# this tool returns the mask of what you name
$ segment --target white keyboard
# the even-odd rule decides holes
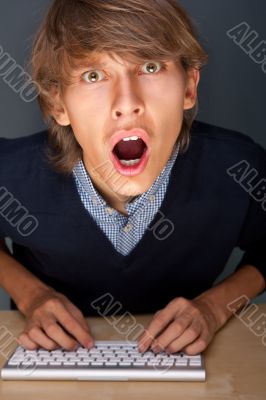
[[[205,381],[206,377],[203,355],[189,356],[184,353],[178,352],[173,354],[169,354],[162,352],[157,354],[151,351],[147,351],[144,353],[139,353],[136,341],[95,341],[95,346],[90,350],[80,347],[75,351],[66,351],[62,349],[51,351],[40,349],[32,351],[27,350],[22,347],[18,347],[4,366],[1,372],[2,379],[7,380],[105,380],[127,381],[129,380],[138,381],[162,380],[171,381]]]

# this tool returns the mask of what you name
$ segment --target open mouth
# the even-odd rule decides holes
[[[125,136],[115,143],[112,152],[112,158],[115,167],[120,174],[124,175],[133,176],[138,174],[142,172],[147,164],[148,158],[148,146],[143,136],[135,132],[135,134]]]

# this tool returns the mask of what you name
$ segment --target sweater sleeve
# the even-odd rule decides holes
[[[0,228],[0,240],[3,240],[6,236],[1,230],[1,226]]]
[[[250,170],[254,168],[253,174],[257,174],[254,180],[251,182],[244,184],[245,176],[242,184],[243,190],[246,190],[249,197],[249,207],[241,232],[239,239],[238,246],[244,253],[242,258],[235,270],[237,270],[247,264],[253,265],[255,267],[260,271],[266,281],[266,150],[259,146],[258,147],[258,156],[256,161],[254,161],[254,165],[250,165]],[[266,292],[266,286],[265,289],[260,294]],[[250,190],[246,189],[250,186]]]
[[[1,208],[0,210],[0,240],[1,240],[7,237],[7,236],[4,232],[4,221],[5,221],[1,214]]]
[[[2,138],[0,138],[0,240],[4,239],[6,236],[4,232],[4,227],[6,222],[1,212],[3,208],[3,201],[5,194],[5,183],[3,178],[5,161],[3,156],[5,153],[5,145],[7,141],[6,139]]]
[[[0,240],[4,239],[7,235],[6,236],[4,227],[6,223],[6,221],[1,213],[1,204],[2,206],[1,201],[1,183],[0,185]]]

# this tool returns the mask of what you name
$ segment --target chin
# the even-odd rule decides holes
[[[142,194],[147,190],[146,187],[142,188],[138,184],[128,181],[130,180],[126,180],[119,186],[113,186],[112,189],[116,194],[122,198],[126,197],[131,198]]]
[[[125,198],[131,198],[139,195],[144,193],[138,190],[133,187],[128,187],[124,186],[126,187],[122,190],[116,190],[115,188],[113,189],[115,193],[116,193],[118,197]]]
[[[148,186],[147,184],[143,185],[138,184],[134,184],[130,182],[129,181],[128,185],[125,184],[124,188],[121,188],[124,190],[117,190],[116,193],[119,197],[120,195],[122,200],[123,198],[127,197],[128,198],[127,201],[131,200],[130,199],[143,194],[151,187],[152,183],[152,181]]]

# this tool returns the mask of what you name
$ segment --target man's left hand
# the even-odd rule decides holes
[[[171,353],[182,351],[189,355],[195,355],[201,353],[208,345],[212,340],[216,331],[220,328],[213,307],[207,302],[201,299],[188,300],[181,297],[177,297],[170,302],[164,309],[158,311],[154,316],[151,322],[143,335],[138,339],[139,351],[145,351],[150,347],[154,352],[165,351]]]

